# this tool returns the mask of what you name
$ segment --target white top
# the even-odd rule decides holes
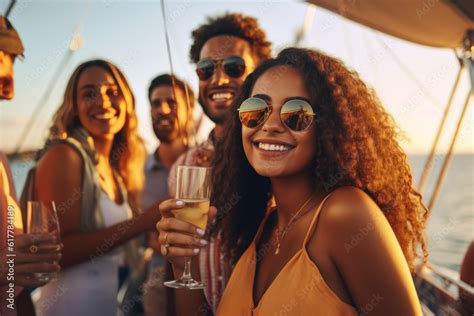
[[[109,252],[109,246],[113,239],[112,237],[108,242],[107,238],[97,249],[91,260],[70,267],[59,273],[59,277],[40,288],[40,297],[35,303],[36,312],[38,316],[96,316],[116,315],[118,310],[117,298],[118,286],[118,274],[119,268],[123,263],[123,250],[121,246]],[[124,202],[120,205],[111,200],[103,191],[99,201],[100,202],[106,228],[133,217],[128,203]]]

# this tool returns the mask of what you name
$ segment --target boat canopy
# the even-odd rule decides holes
[[[403,39],[428,46],[454,49],[463,47],[463,41],[470,32],[474,32],[474,0],[402,0],[398,1],[386,0],[373,0],[369,1],[359,0],[308,0],[307,2],[329,10],[349,19],[384,33]]]

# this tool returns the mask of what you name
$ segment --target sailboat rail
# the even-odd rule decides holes
[[[427,267],[439,277],[442,278],[446,282],[450,284],[454,285],[461,289],[465,291],[470,295],[474,295],[474,287],[467,283],[454,276],[453,273],[454,271],[450,270],[431,264]]]
[[[414,277],[415,284],[423,311],[423,315],[465,315],[469,314],[466,304],[462,299],[465,295],[469,296],[474,295],[474,288],[463,281],[459,279],[459,272],[446,268],[441,267],[428,263],[419,266]]]

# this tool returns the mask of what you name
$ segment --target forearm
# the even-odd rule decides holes
[[[63,254],[60,264],[63,269],[103,255],[109,252],[116,247],[122,244],[146,230],[145,220],[144,216],[138,216],[110,227],[98,230],[94,232],[85,232],[71,233],[61,237],[64,245]]]
[[[202,316],[207,315],[209,310],[209,306],[202,290],[190,290],[183,289],[179,290],[174,290],[176,315],[179,316],[187,316],[191,315]],[[191,274],[195,280],[200,280],[199,264],[197,256],[193,258],[191,266]],[[180,267],[176,267],[172,264],[173,270],[174,278],[177,279],[181,277],[183,273],[183,269]]]

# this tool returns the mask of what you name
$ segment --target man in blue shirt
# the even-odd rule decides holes
[[[145,209],[157,201],[169,197],[167,181],[169,170],[179,156],[186,151],[193,135],[193,118],[192,114],[194,107],[195,99],[192,90],[186,83],[171,75],[164,74],[153,79],[150,85],[148,94],[151,107],[151,114],[153,130],[160,143],[154,152],[148,156],[145,166],[145,184],[142,199],[142,205]],[[149,233],[149,247],[154,250],[149,267],[149,274],[144,290],[144,306],[146,315],[164,315],[166,307],[165,289],[163,285],[164,261],[160,253],[157,233]]]

